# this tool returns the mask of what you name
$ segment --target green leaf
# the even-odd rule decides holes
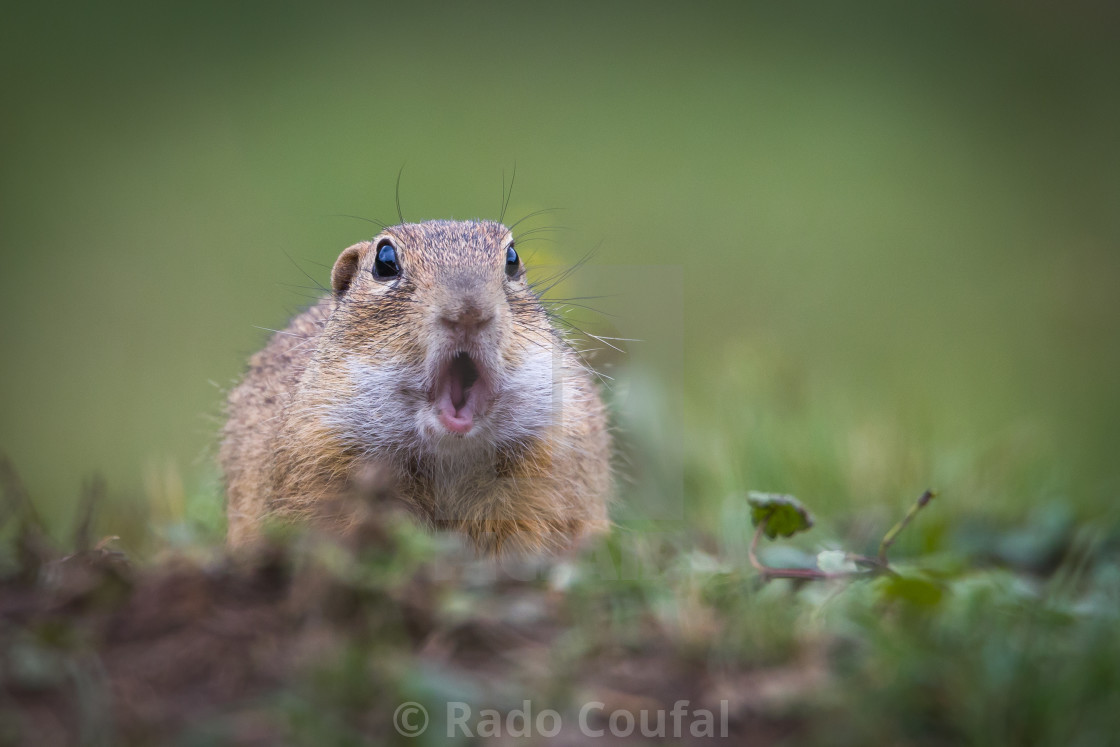
[[[813,521],[809,511],[793,496],[780,494],[751,491],[747,499],[751,509],[752,524],[756,527],[765,522],[765,533],[768,538],[773,539],[778,536],[788,537],[813,527]]]

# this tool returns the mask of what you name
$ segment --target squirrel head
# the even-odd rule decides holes
[[[387,452],[422,448],[444,454],[485,448],[510,448],[539,434],[553,423],[559,403],[554,378],[562,367],[567,346],[549,322],[548,315],[528,283],[509,228],[499,223],[484,221],[431,221],[388,227],[371,241],[355,244],[341,253],[330,274],[336,304],[320,342],[317,358],[318,373],[332,399],[329,416],[337,430],[366,451]]]

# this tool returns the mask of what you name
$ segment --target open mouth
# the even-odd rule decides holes
[[[436,383],[434,399],[440,421],[449,431],[459,434],[466,434],[472,429],[475,416],[484,405],[486,398],[486,386],[476,362],[465,352],[458,352],[442,369]]]

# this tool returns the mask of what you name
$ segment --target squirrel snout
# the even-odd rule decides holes
[[[455,309],[445,309],[440,316],[440,322],[445,326],[454,331],[470,332],[480,330],[490,324],[495,316],[493,310],[485,310],[472,303]]]

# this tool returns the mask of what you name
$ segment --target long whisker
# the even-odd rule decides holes
[[[515,239],[519,242],[526,237],[539,233],[554,231],[558,232],[561,231],[573,230],[569,227],[565,226],[542,226],[533,229],[529,229],[515,236]]]
[[[311,339],[306,335],[301,335],[289,332],[285,330],[279,330],[267,327],[256,325],[250,325],[257,329],[287,336],[294,337],[301,340]]]
[[[405,223],[405,221],[401,207],[400,196],[400,188],[401,178],[403,174],[404,165],[402,162],[396,182],[395,198],[398,217],[401,224]]]
[[[503,202],[498,223],[502,223],[510,201],[512,196],[516,175],[516,162],[515,160],[510,181],[510,185],[508,194],[505,194],[504,181],[504,169],[503,172]]]
[[[292,256],[287,251],[283,251],[285,255],[294,266],[319,290],[324,293],[332,293],[333,291],[325,287],[315,278],[304,270]]]
[[[530,289],[539,296],[544,296],[552,289],[572,275],[576,271],[586,264],[598,251],[602,243],[590,250],[579,260],[575,264],[563,271],[546,279],[534,282],[529,284]],[[549,284],[544,289],[538,292],[536,288],[545,283]]]
[[[524,216],[508,227],[511,231],[523,222],[536,216],[551,212],[563,211],[566,208],[558,207],[551,207],[549,208],[545,208],[534,211]]]

